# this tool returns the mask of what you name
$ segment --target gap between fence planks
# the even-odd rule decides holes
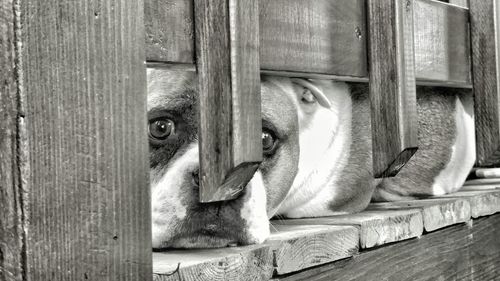
[[[237,198],[254,174],[262,160],[262,148],[261,137],[262,133],[260,91],[258,9],[258,1],[210,0],[210,1],[194,1],[196,40],[196,51],[199,92],[199,143],[200,151],[199,196],[200,202],[212,202]]]
[[[421,200],[371,204],[367,210],[358,214],[319,218],[284,220],[273,220],[272,236],[264,245],[258,245],[210,250],[189,250],[154,253],[154,266],[155,280],[221,280],[229,275],[236,280],[268,280],[274,271],[274,276],[284,276],[287,280],[314,273],[326,279],[327,274],[320,272],[340,269],[339,274],[345,274],[342,268],[351,264],[364,265],[373,268],[385,268],[400,258],[395,252],[409,247],[418,251],[427,251],[426,245],[437,245],[441,243],[453,243],[455,238],[461,241],[468,238],[469,231],[488,237],[492,231],[500,231],[499,227],[483,234],[474,229],[476,222],[470,223],[473,209],[494,209],[498,205],[498,201],[482,199],[486,193],[493,197],[500,195],[500,190],[492,189],[481,193],[464,191],[448,198],[436,198]],[[455,258],[460,254],[452,251],[442,251],[426,258],[422,258],[422,263],[438,257]],[[451,229],[459,229],[461,234],[455,236],[451,239],[445,236]],[[436,267],[434,274],[441,274],[448,267],[434,264],[430,268]],[[385,253],[370,264],[368,257],[379,252]],[[488,264],[492,261],[481,259],[476,265]],[[389,269],[381,270],[376,274],[392,274]],[[469,245],[458,245],[454,249],[459,250]],[[432,236],[426,233],[422,234],[424,227],[427,232],[432,231]],[[340,260],[353,255],[354,259]],[[295,277],[295,273],[306,269]],[[414,272],[424,273],[417,268]],[[458,267],[463,268],[464,264],[459,263]],[[401,270],[392,273],[403,274]],[[487,215],[485,211],[478,216]],[[418,236],[418,239],[407,239]],[[361,251],[358,255],[358,246]],[[483,221],[491,219],[486,217]],[[329,265],[318,266],[325,263]]]
[[[299,77],[314,76],[321,78],[331,78],[350,81],[355,80],[367,81],[368,69],[366,44],[367,34],[365,1],[361,0],[259,0],[260,18],[260,53],[261,69]],[[437,1],[415,0],[414,27],[415,49],[415,74],[418,85],[438,85],[450,87],[471,87],[470,64],[470,49],[468,21],[468,10],[460,7]],[[193,40],[194,33],[192,7],[192,0],[145,0],[146,22],[147,60],[155,62],[193,64],[195,60]]]
[[[3,1],[1,5],[0,40],[2,71],[0,101],[0,213],[0,280],[147,280],[151,278],[151,233],[148,152],[146,125],[146,72],[144,64],[144,40],[143,1],[95,1],[26,0],[22,1]]]

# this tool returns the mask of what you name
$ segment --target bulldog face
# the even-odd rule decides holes
[[[280,79],[263,79],[261,88],[262,102],[262,138],[264,154],[262,164],[240,197],[236,200],[212,203],[199,203],[198,175],[199,163],[197,125],[198,96],[196,74],[192,72],[180,72],[152,69],[148,71],[148,109],[151,177],[153,248],[172,247],[176,248],[223,247],[230,243],[251,244],[263,242],[269,235],[269,219],[287,194],[296,175],[299,155],[298,124],[294,97],[280,87]]]
[[[199,203],[198,175],[199,161],[197,127],[198,95],[196,74],[192,72],[182,72],[154,69],[148,69],[148,106],[151,179],[153,248],[194,248],[223,247],[233,243],[244,244],[262,243],[269,235],[269,218],[277,214],[291,217],[322,216],[343,212],[335,207],[338,200],[343,200],[356,193],[355,188],[344,187],[342,192],[338,192],[339,187],[336,183],[349,156],[351,101],[347,84],[328,81],[312,81],[264,76],[261,80],[263,161],[240,197],[236,200],[213,203]]]

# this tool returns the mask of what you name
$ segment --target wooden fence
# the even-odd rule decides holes
[[[70,1],[2,0],[0,8],[0,74],[0,280],[151,280],[150,218],[146,126],[145,58],[153,67],[174,67],[198,71],[201,108],[200,120],[201,202],[233,199],[251,177],[261,159],[259,73],[369,82],[372,105],[374,173],[380,177],[395,175],[416,150],[416,85],[474,88],[478,166],[495,166],[499,163],[500,133],[499,95],[500,91],[500,39],[500,2],[492,0],[451,1],[447,3],[429,0],[222,0]],[[213,112],[222,112],[215,118],[206,118]]]

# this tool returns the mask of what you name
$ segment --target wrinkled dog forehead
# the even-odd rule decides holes
[[[154,108],[161,107],[173,102],[179,97],[191,99],[192,102],[197,104],[198,96],[196,73],[192,71],[179,71],[149,68],[147,73],[148,75],[148,101],[147,106],[149,111]],[[261,85],[262,113],[263,119],[276,124],[277,129],[285,131],[291,127],[294,122],[296,122],[297,99],[294,94],[294,90],[289,78],[285,78],[263,76]]]
[[[154,108],[161,107],[174,101],[176,98],[181,97],[191,99],[193,103],[197,101],[197,95],[194,94],[197,92],[197,86],[196,73],[192,71],[177,71],[161,69],[148,68],[147,73],[148,84],[147,89],[148,94],[147,101],[147,110],[149,111]]]

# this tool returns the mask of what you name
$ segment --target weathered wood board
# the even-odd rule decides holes
[[[376,280],[472,280],[497,280],[500,275],[500,238],[500,215],[474,220],[473,225],[460,224],[426,234],[419,239],[413,239],[392,244],[364,252],[352,258],[303,271],[299,273],[276,279],[289,281],[298,280],[320,281],[339,280],[367,281]]]
[[[474,107],[476,135],[476,166],[500,166],[500,109],[499,105],[500,97],[500,41],[499,37],[500,27],[500,4],[495,0],[470,0],[470,8],[472,59],[472,63],[474,74]]]
[[[369,79],[369,87],[371,107],[371,116],[373,163],[374,176],[378,178],[395,176],[399,171],[410,159],[418,149],[417,134],[417,120],[414,52],[413,27],[414,1],[410,0],[405,2],[397,0],[386,1],[370,0],[367,3],[368,29]]]
[[[469,202],[465,199],[452,198],[454,199],[436,199],[418,200],[393,202],[373,203],[368,206],[368,210],[387,210],[410,209],[420,209],[423,217],[424,229],[428,232],[449,226],[454,224],[468,222],[471,217],[471,208]]]
[[[223,0],[194,1],[196,40],[196,62],[198,73],[199,103],[199,127],[198,131],[200,152],[199,195],[200,202],[212,202],[233,199],[239,196],[256,171],[262,159],[262,135],[260,89],[258,9],[258,0],[237,1]]]
[[[467,9],[463,9],[458,7],[451,7],[440,2],[427,0],[415,1],[415,18],[414,22],[415,30],[415,71],[420,85],[443,85],[470,86],[471,79],[470,41],[468,19],[469,14]]]
[[[25,141],[20,138],[19,126],[24,126],[22,114],[20,114],[17,69],[17,62],[18,56],[16,48],[15,35],[15,1],[2,1],[0,5],[0,57],[0,111],[0,280],[11,280],[19,281],[24,280],[23,275],[23,224],[22,201],[23,195],[20,184],[20,162],[24,161],[20,148],[20,143]]]
[[[293,226],[277,225],[272,228],[272,234],[264,245],[256,245],[241,247],[232,247],[216,249],[184,250],[174,250],[163,252],[157,252],[153,254],[154,266],[154,280],[268,280],[274,274],[282,274],[299,271],[303,269],[323,264],[352,256],[358,252],[359,232],[356,227],[348,226]]]
[[[154,276],[153,280],[157,281],[178,280],[239,280],[267,280],[271,278],[274,269],[273,264],[273,253],[269,246],[255,245],[254,246],[238,247],[233,247],[217,249],[181,250],[153,253],[153,268]]]
[[[444,195],[436,196],[436,198],[463,198],[469,201],[471,209],[471,217],[476,218],[483,216],[491,215],[500,212],[500,190],[481,190],[479,191],[461,191],[454,193]]]
[[[358,228],[351,226],[328,226],[322,225],[318,226],[312,225],[278,225],[273,225],[274,232],[265,244],[270,244],[274,254],[275,273],[279,275],[297,271],[352,256],[358,252],[359,234]]]
[[[316,218],[277,220],[273,221],[274,224],[293,225],[348,225],[360,227],[360,249],[369,248],[393,242],[421,236],[423,232],[423,219],[419,209],[408,209],[406,210],[399,210],[367,211],[355,214]]]
[[[300,76],[318,74],[322,77],[327,77],[348,80],[355,78],[367,79],[368,73],[366,42],[367,36],[365,1],[359,0],[342,0],[338,1],[324,0],[260,0],[260,53],[261,69],[275,71]],[[430,84],[463,87],[470,87],[471,81],[470,73],[468,17],[467,10],[447,3],[425,0],[415,0],[414,36],[415,40],[415,64],[417,84]],[[145,0],[145,10],[147,50],[147,60],[160,62],[194,64],[194,36],[192,0]],[[434,30],[429,29],[429,23],[435,23]],[[428,36],[431,31],[438,36]]]
[[[144,64],[144,40],[143,1],[65,1],[53,0],[43,1],[27,0],[23,1],[5,1],[1,2],[0,41],[2,70],[0,100],[0,221],[0,280],[147,280],[151,278],[151,231],[148,178],[148,151],[146,125],[146,72]]]

